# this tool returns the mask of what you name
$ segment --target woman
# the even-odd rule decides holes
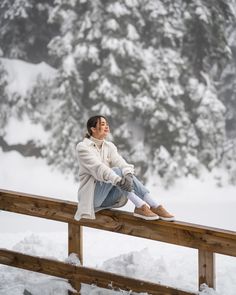
[[[125,205],[128,199],[132,201],[135,205],[134,216],[147,220],[155,220],[160,219],[168,221],[174,221],[174,216],[167,212],[162,205],[159,204],[158,201],[152,198],[148,190],[138,179],[134,174],[134,166],[127,163],[117,151],[116,146],[111,142],[104,140],[109,132],[109,127],[107,119],[103,116],[92,116],[87,123],[87,133],[83,141],[78,143],[76,149],[79,161],[79,179],[80,185],[78,193],[79,202],[77,211],[74,219],[79,220],[82,218],[95,219],[95,212],[107,208],[117,208]]]

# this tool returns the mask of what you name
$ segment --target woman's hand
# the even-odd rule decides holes
[[[122,177],[122,178],[116,185],[119,187],[123,190],[130,192],[133,190],[133,175],[130,173],[126,174],[128,175]]]

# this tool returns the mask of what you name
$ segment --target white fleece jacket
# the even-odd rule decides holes
[[[122,169],[123,175],[125,175],[128,173],[134,173],[134,166],[126,162],[118,152],[116,146],[111,142],[104,140],[101,150],[98,149],[96,145],[91,139],[85,138],[83,141],[78,143],[76,147],[76,152],[78,157],[79,163],[79,179],[78,202],[78,207],[74,219],[79,220],[82,218],[95,219],[94,206],[94,193],[96,182],[96,180],[104,182],[109,182],[115,185],[121,178],[110,168],[114,167],[118,167]]]

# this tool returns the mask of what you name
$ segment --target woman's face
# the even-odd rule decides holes
[[[92,132],[92,136],[98,139],[103,139],[108,135],[109,131],[109,126],[107,121],[102,117],[101,116],[100,120],[98,120],[95,128],[93,127],[91,128]]]

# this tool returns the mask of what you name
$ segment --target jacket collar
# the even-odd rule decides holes
[[[84,142],[88,145],[91,146],[89,145],[94,145],[94,141],[93,141],[88,138],[84,138],[83,141]],[[107,142],[104,138],[104,144],[107,144]]]

